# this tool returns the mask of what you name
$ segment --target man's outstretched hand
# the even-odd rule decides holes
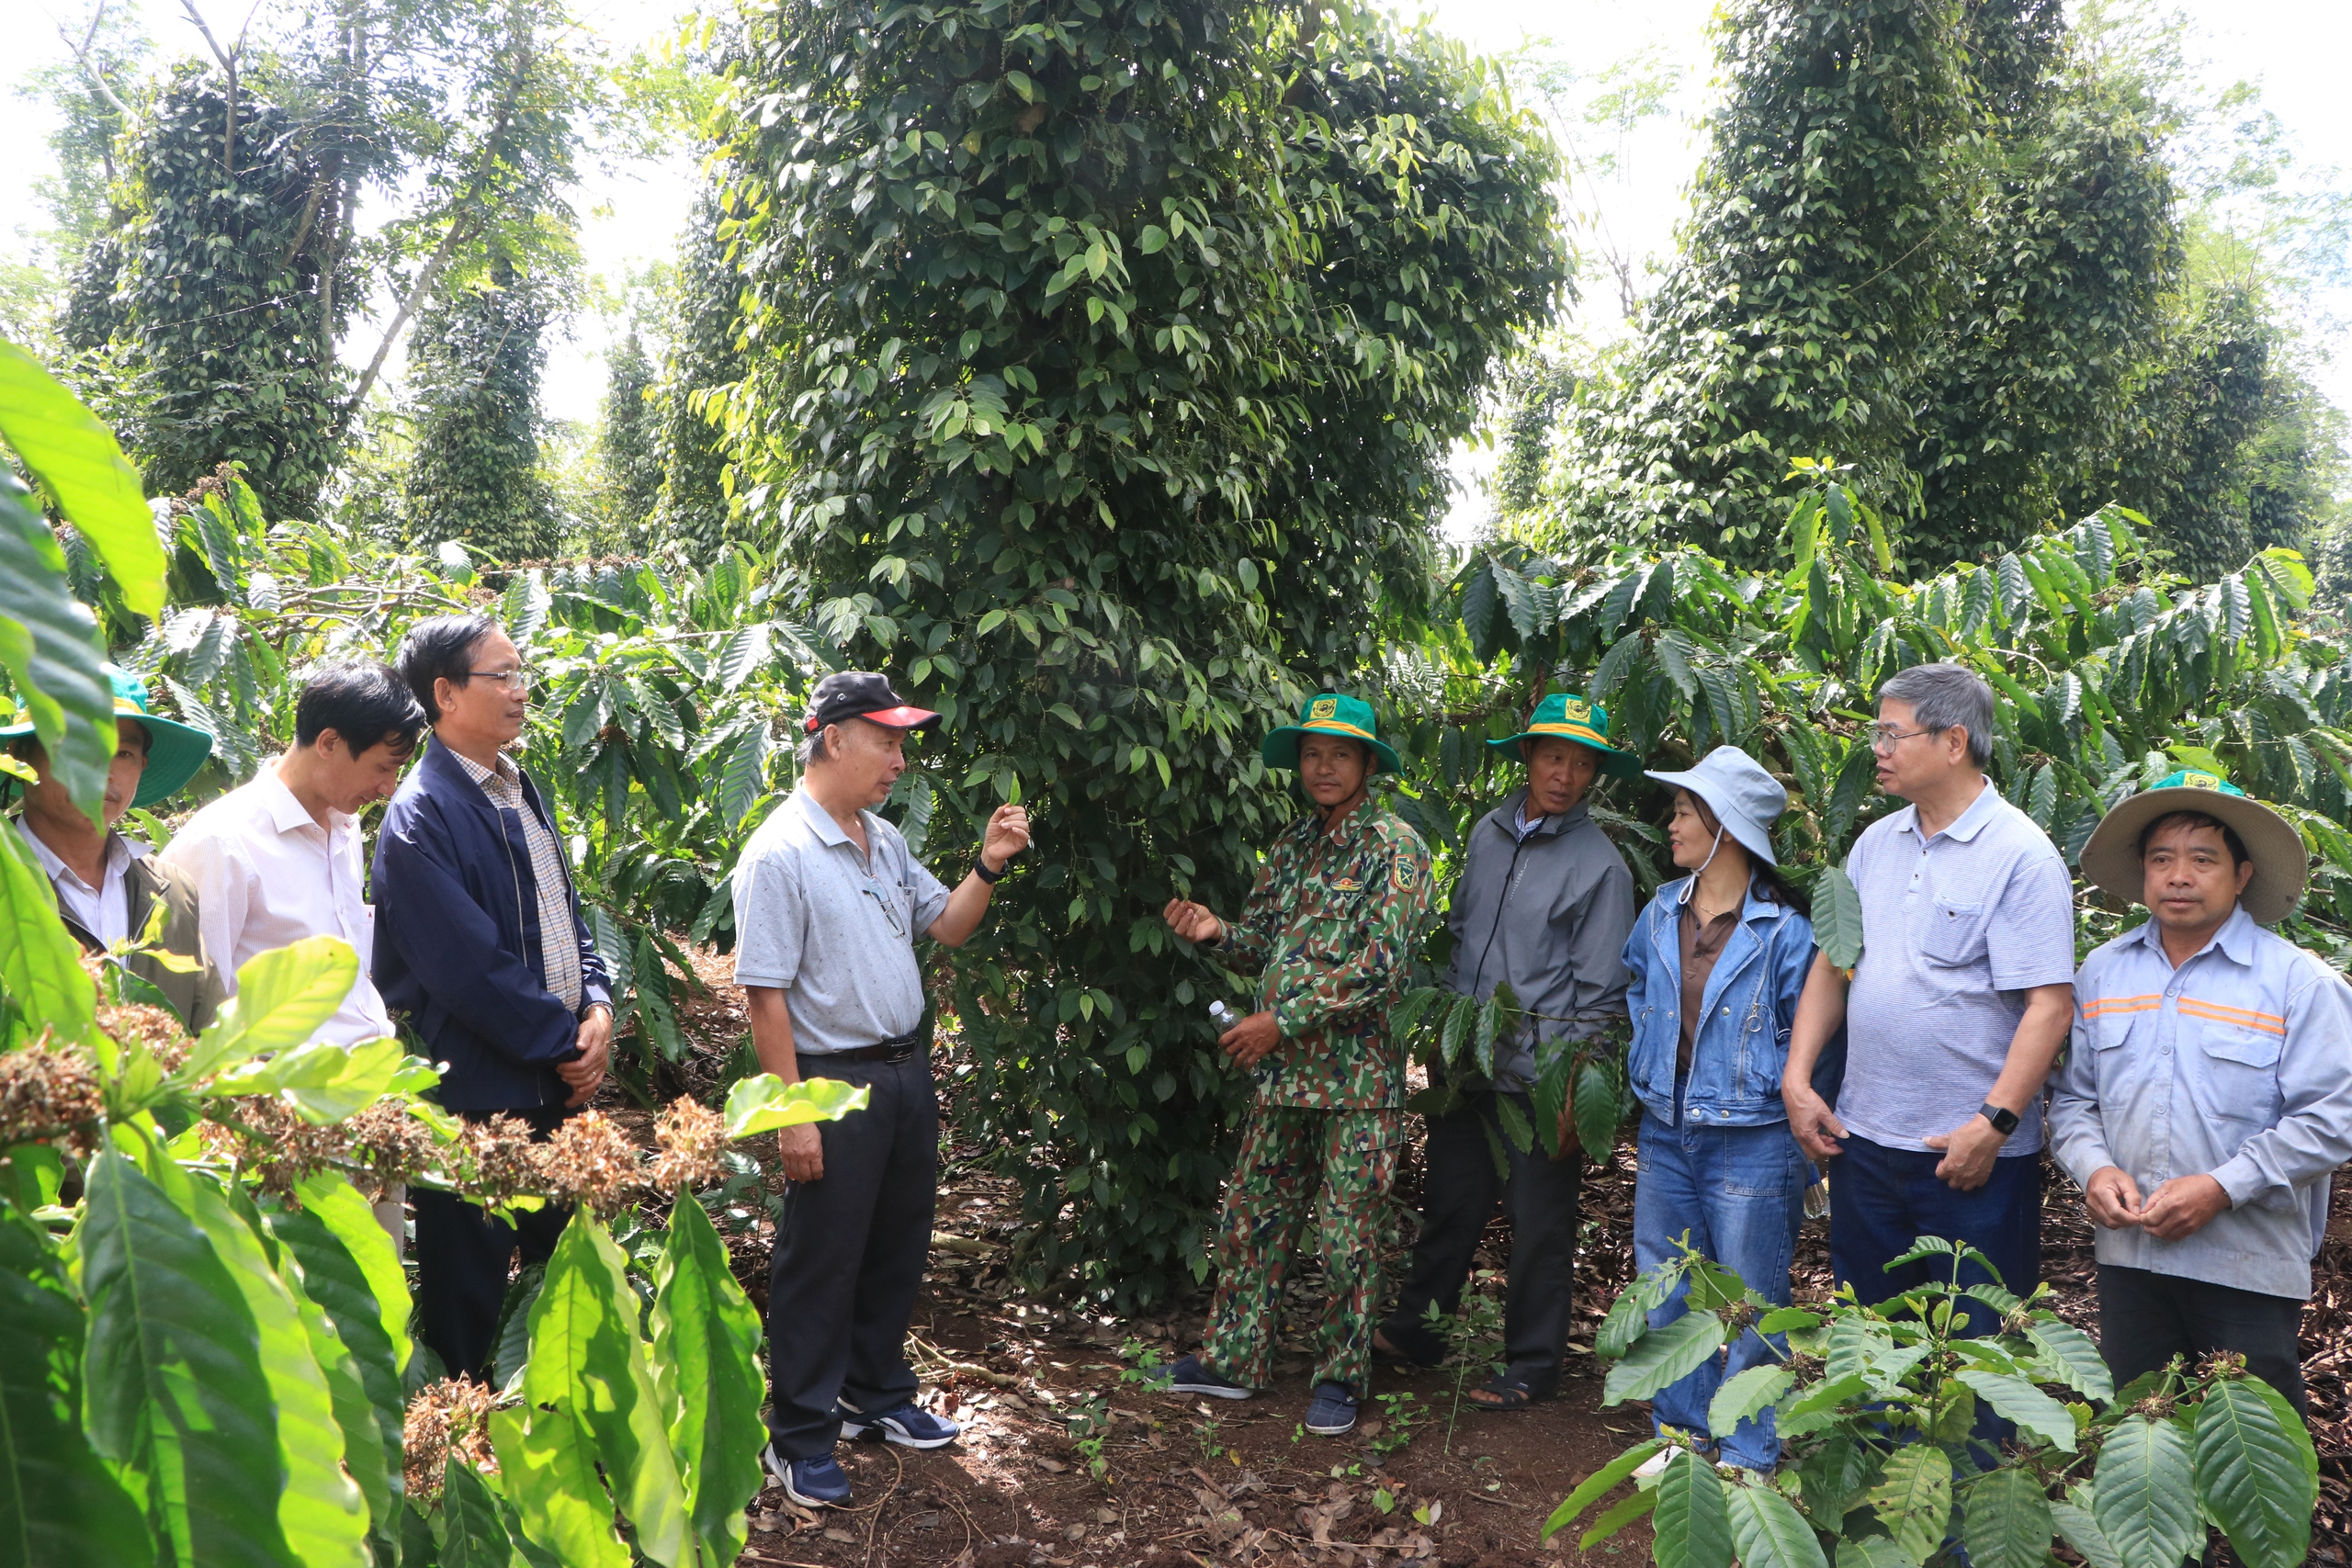
[[[1224,923],[1204,905],[1179,898],[1171,898],[1163,910],[1163,918],[1179,937],[1196,944],[1211,942],[1222,939]]]
[[[1011,859],[1026,849],[1031,841],[1029,817],[1024,807],[1005,804],[992,813],[985,829],[979,858],[996,873],[1001,873]]]

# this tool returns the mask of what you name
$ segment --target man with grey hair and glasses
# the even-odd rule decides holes
[[[1880,787],[1911,803],[1864,830],[1846,866],[1860,897],[1865,949],[1850,978],[1817,953],[1799,1003],[1781,1088],[1792,1130],[1809,1156],[1832,1162],[1832,1272],[1867,1304],[1889,1300],[1928,1279],[1928,1262],[1886,1268],[1923,1235],[1967,1245],[1990,1259],[2008,1290],[2027,1293],[2038,1279],[2043,1085],[2073,1024],[2074,942],[2071,879],[2060,852],[2027,815],[2003,799],[1983,770],[1991,757],[1995,694],[1983,678],[1955,663],[1905,669],[1882,685],[1871,739]],[[1847,1066],[1835,1110],[1813,1087],[1814,1066],[1841,1022],[1848,1028]],[[1980,1308],[1969,1332],[1990,1332],[1995,1314]],[[1962,1283],[1983,1282],[1983,1270],[1968,1264]]]

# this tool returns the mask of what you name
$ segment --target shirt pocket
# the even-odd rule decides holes
[[[2208,1020],[2201,1023],[2197,1040],[2205,1058],[2207,1093],[2201,1097],[2206,1113],[2232,1122],[2265,1127],[2276,1120],[2280,1108],[2276,1072],[2284,1037],[2255,1026]]]
[[[1937,898],[1931,903],[1920,945],[1923,957],[1931,965],[1954,968],[1971,966],[1984,960],[1987,946],[1985,911],[1983,904]]]

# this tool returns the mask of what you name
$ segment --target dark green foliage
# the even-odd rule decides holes
[[[1906,554],[1924,566],[1999,553],[2069,507],[2097,505],[2096,479],[2131,425],[2136,370],[2154,354],[2182,254],[2172,186],[2151,128],[2132,103],[2068,60],[2055,0],[1996,0],[1973,8],[1968,39],[1984,126],[1973,193],[1949,194],[1942,246],[1955,299],[1927,355],[1911,464],[1922,478],[1920,513],[1900,528]],[[2211,563],[2215,570],[2244,558],[2244,547]]]
[[[1279,16],[1126,0],[1108,5],[786,6],[754,53],[734,140],[753,362],[732,415],[750,511],[808,576],[816,618],[853,663],[881,667],[948,721],[926,761],[944,806],[931,856],[946,875],[992,797],[1031,800],[1042,830],[986,929],[953,958],[956,1009],[978,1067],[959,1105],[1026,1189],[1036,1278],[1147,1300],[1204,1266],[1201,1231],[1225,1170],[1221,1136],[1247,1088],[1218,1059],[1199,1009],[1227,981],[1171,941],[1156,912],[1174,891],[1237,910],[1259,846],[1287,815],[1256,757],[1256,737],[1297,698],[1301,675],[1336,682],[1376,660],[1381,616],[1415,608],[1444,446],[1464,429],[1489,358],[1548,304],[1563,276],[1539,137],[1456,51],[1350,12],[1329,19],[1310,55]]]
[[[1917,0],[1759,0],[1729,12],[1718,53],[1732,92],[1715,117],[1677,263],[1645,311],[1642,344],[1613,384],[1596,389],[1573,415],[1570,435],[1578,481],[1564,505],[1572,527],[1614,537],[1637,520],[1740,558],[1766,551],[1788,506],[1782,484],[1789,456],[1833,451],[1858,464],[1865,491],[1907,513],[1917,503],[1917,483],[1902,460],[1915,435],[1914,410],[1938,325],[1959,301],[1942,252],[1955,187],[1965,186],[1961,141],[1971,129],[1966,32],[1956,6]]]
[[[125,148],[126,210],[117,232],[88,247],[61,328],[71,347],[107,349],[128,381],[118,420],[126,445],[140,457],[150,493],[178,494],[223,462],[240,462],[274,516],[311,516],[334,457],[343,374],[334,352],[349,291],[334,265],[322,263],[314,208],[323,172],[278,105],[244,86],[232,104],[203,69],[187,65],[164,83]]]
[[[418,323],[411,352],[418,412],[414,454],[405,485],[407,509],[417,543],[428,545],[457,539],[482,558],[506,561],[546,557],[554,552],[558,524],[553,494],[539,468],[538,383],[546,357],[541,336],[551,311],[540,282],[500,261],[476,287],[460,289],[428,311]]]
[[[609,491],[606,502],[616,514],[615,521],[632,531],[642,526],[650,515],[662,490],[662,471],[653,435],[661,413],[646,395],[653,381],[653,368],[634,330],[611,352],[598,452]]]
[[[740,301],[744,283],[720,230],[726,212],[724,193],[707,187],[696,204],[680,245],[678,283],[650,435],[659,478],[653,537],[707,550],[745,532],[730,525],[729,461],[724,427],[728,390],[741,379],[745,361],[738,346]]]

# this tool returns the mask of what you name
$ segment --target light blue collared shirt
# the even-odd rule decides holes
[[[2352,1157],[2352,986],[2321,959],[2259,927],[2241,907],[2199,952],[2176,969],[2165,953],[2154,919],[2102,945],[2086,959],[2075,981],[2076,1016],[2068,1059],[2054,1077],[2050,1116],[2052,1154],[2079,1184],[2109,1164],[2128,1173],[2144,1198],[2167,1179],[2210,1173],[2233,1205],[2191,1235],[2167,1243],[2133,1227],[2095,1231],[2098,1261],[2283,1297],[2308,1299],[2311,1264],[2325,1232],[2332,1170]]]

